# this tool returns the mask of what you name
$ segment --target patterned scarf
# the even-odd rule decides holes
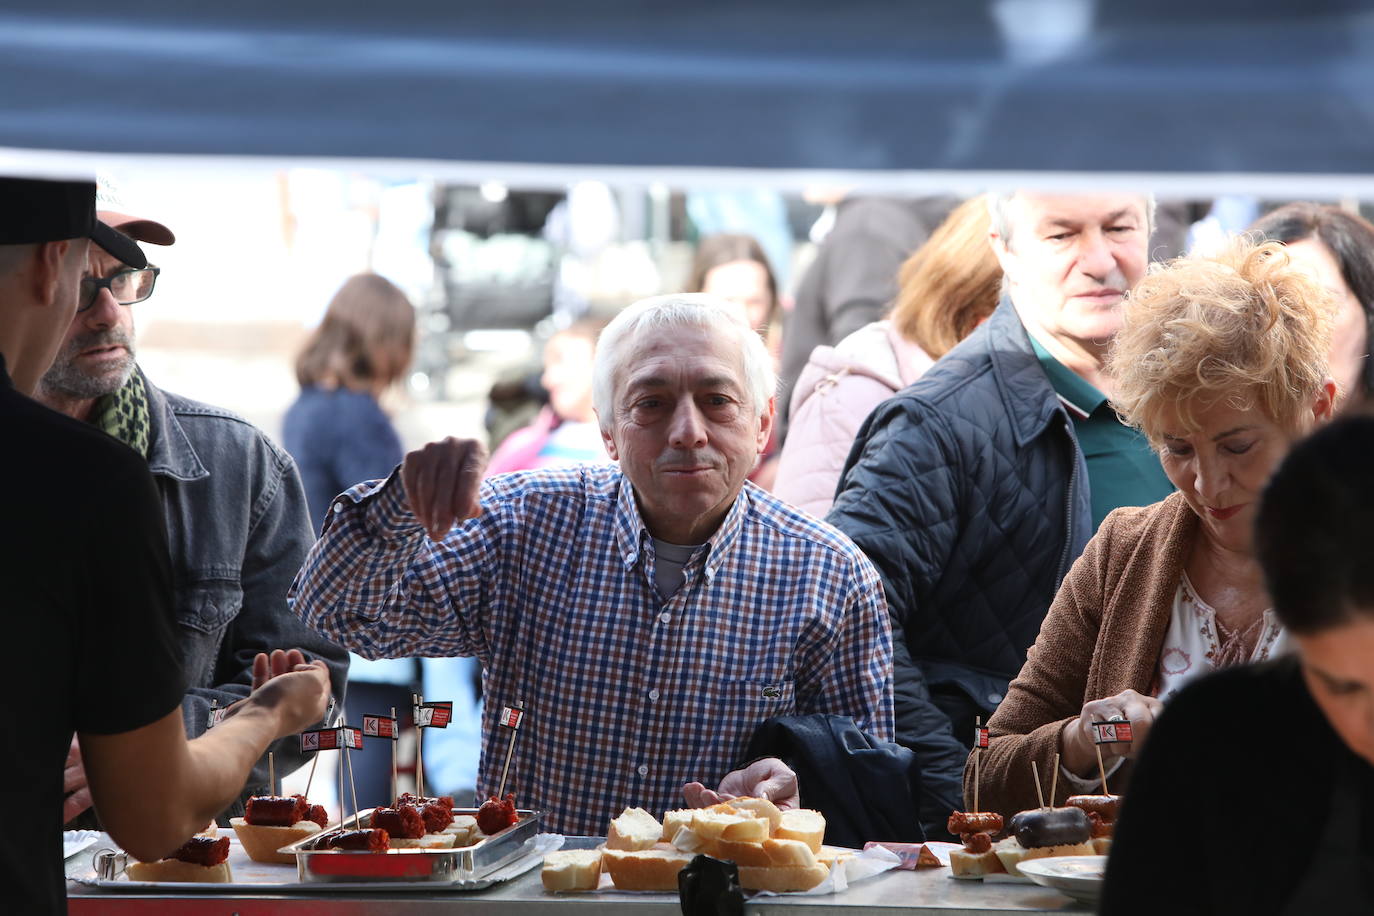
[[[119,390],[98,400],[95,405],[92,420],[93,425],[135,449],[146,458],[150,448],[150,411],[145,380],[136,366],[128,380]]]

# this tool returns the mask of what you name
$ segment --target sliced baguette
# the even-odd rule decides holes
[[[782,839],[769,839],[762,844],[762,848],[769,858],[768,864],[777,867],[793,867],[810,868],[818,863],[817,857],[806,843],[800,840]]]
[[[634,890],[676,892],[678,888],[678,874],[695,856],[673,849],[652,849],[633,851],[612,850],[607,848],[602,855],[602,868],[609,873],[616,887],[623,890]]]
[[[541,880],[546,890],[554,892],[581,891],[594,891],[598,887],[602,865],[602,851],[598,849],[588,850],[557,850],[546,855],[541,873]]]
[[[949,858],[952,874],[961,877],[977,877],[989,874],[1000,874],[1007,872],[995,849],[989,849],[985,852],[976,854],[964,848],[950,850]]]
[[[715,846],[714,857],[731,861],[740,866],[766,867],[775,864],[772,857],[762,844],[734,842],[735,841],[717,840]]]
[[[741,887],[750,890],[764,890],[778,893],[810,890],[825,880],[829,873],[826,867],[817,863],[809,867],[761,867],[739,866],[738,870]]]
[[[265,826],[248,824],[243,817],[232,817],[230,824],[249,858],[255,862],[294,865],[297,861],[295,855],[278,852],[281,848],[320,831],[319,825],[310,821],[302,821],[290,826]]]
[[[692,829],[705,839],[760,844],[768,838],[768,820],[749,814],[734,812],[719,812],[708,809],[701,809],[696,812],[692,824]]]
[[[1097,854],[1090,842],[1026,848],[1021,846],[1016,837],[1008,837],[994,844],[993,849],[1008,874],[1021,878],[1022,874],[1017,867],[1020,862],[1038,858]]]
[[[707,843],[689,826],[678,828],[671,842],[671,846],[681,851],[695,854],[706,852]],[[713,847],[719,843],[712,843]]]
[[[611,821],[606,842],[606,849],[630,851],[648,849],[663,839],[663,827],[655,818],[642,808],[626,808],[620,816]]]
[[[772,801],[763,798],[747,797],[741,797],[730,800],[729,805],[742,813],[752,813],[756,816],[766,818],[769,823],[769,831],[770,835],[776,832],[781,823],[782,813]]]
[[[815,860],[828,866],[833,866],[836,862],[841,862],[854,856],[854,850],[840,847],[822,845],[821,849],[814,854]]]
[[[733,801],[723,801],[699,810],[721,813],[739,813],[734,806]]]
[[[677,835],[678,830],[684,828],[690,828],[697,809],[679,809],[666,811],[663,816],[663,828],[662,837],[664,841],[672,842]]]
[[[458,848],[469,846],[476,842],[478,838],[475,836],[477,829],[475,817],[468,815],[455,815],[452,823],[441,832],[455,835],[454,846]]]
[[[813,853],[819,852],[823,842],[825,827],[825,817],[818,811],[810,809],[790,809],[781,812],[780,826],[773,832],[774,838],[800,840],[808,845]]]
[[[462,829],[454,830],[446,828],[443,833],[452,835],[454,837],[453,848],[462,848],[473,845],[478,839],[474,831]]]
[[[174,859],[164,859],[154,862],[144,863],[140,862],[130,863],[124,872],[130,881],[167,882],[229,883],[233,880],[228,861],[212,866],[205,866]]]

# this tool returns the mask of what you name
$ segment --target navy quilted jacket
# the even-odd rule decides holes
[[[1020,669],[1062,578],[1092,533],[1087,470],[1070,421],[1033,352],[1027,333],[1005,297],[988,321],[917,381],[877,407],[861,428],[846,463],[828,521],[850,536],[872,560],[883,579],[893,624],[896,740],[916,751],[923,772],[922,820],[931,839],[942,834],[949,810],[962,807],[961,776],[977,714],[986,722]]]

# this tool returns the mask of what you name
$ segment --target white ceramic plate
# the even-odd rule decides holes
[[[92,830],[73,830],[64,832],[63,836],[64,848],[64,859],[68,859],[87,848],[99,839],[102,835],[100,831]]]
[[[1107,856],[1059,856],[1022,861],[1017,867],[1035,883],[1054,889],[1077,900],[1093,903],[1097,901],[1101,892],[1107,860]]]

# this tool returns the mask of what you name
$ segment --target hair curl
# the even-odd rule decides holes
[[[1106,369],[1115,382],[1113,404],[1124,421],[1140,429],[1158,447],[1166,423],[1179,422],[1187,433],[1199,429],[1197,414],[1224,399],[1241,410],[1256,406],[1283,429],[1298,430],[1302,414],[1328,375],[1328,353],[1335,308],[1331,295],[1302,270],[1292,266],[1282,244],[1240,237],[1214,258],[1180,258],[1152,268],[1127,298],[1122,329],[1116,336]]]

